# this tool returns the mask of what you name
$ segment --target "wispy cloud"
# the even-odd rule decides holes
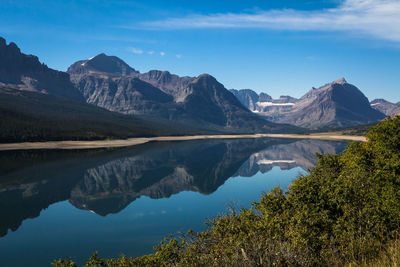
[[[179,53],[178,55],[177,53],[176,58],[180,59],[182,57]]]
[[[150,50],[148,51],[133,47],[128,47],[127,50],[134,54],[142,55],[143,54],[152,55],[156,53],[154,50]],[[159,51],[161,52],[157,52],[160,56],[164,56],[167,54],[163,51]],[[177,58],[181,58],[181,55],[179,54],[176,55]]]
[[[141,25],[155,29],[192,29],[215,28],[254,28],[280,30],[309,31],[342,31],[366,35],[372,37],[391,41],[400,42],[400,0],[344,0],[335,8],[324,9],[311,11],[302,11],[290,9],[286,9],[262,11],[255,13],[225,13],[206,15],[194,15],[178,18],[170,18],[165,20],[145,22]]]
[[[137,48],[132,47],[129,49],[132,53],[137,54],[142,54],[145,52],[141,49],[139,49]]]

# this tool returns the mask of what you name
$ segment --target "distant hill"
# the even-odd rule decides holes
[[[386,115],[378,110],[372,108],[368,100],[360,90],[353,85],[348,83],[344,78],[331,82],[319,88],[314,88],[298,99],[288,96],[281,96],[278,100],[274,100],[263,93],[263,100],[259,94],[257,99],[252,90],[230,90],[241,102],[253,112],[273,122],[280,123],[286,123],[311,129],[328,129],[353,126],[372,123],[383,119]],[[252,104],[248,101],[246,101],[251,98]]]
[[[204,74],[197,77],[180,77],[165,71],[153,70],[142,74],[129,66],[122,60],[114,56],[108,56],[104,54],[100,54],[92,58],[79,61],[71,65],[68,70],[72,81],[80,91],[87,102],[110,110],[126,114],[132,114],[146,118],[167,119],[191,125],[196,125],[206,128],[238,133],[251,132],[292,132],[300,129],[289,125],[282,125],[270,122],[252,113],[247,109],[220,83],[212,75]]]
[[[392,116],[396,115],[400,113],[400,102],[396,103],[392,103],[383,99],[376,99],[370,102],[371,106],[372,107],[388,116]]]

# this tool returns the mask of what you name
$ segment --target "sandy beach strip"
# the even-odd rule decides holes
[[[117,140],[107,140],[85,141],[58,141],[36,142],[6,143],[0,144],[0,150],[20,150],[43,149],[88,149],[101,148],[124,147],[142,144],[152,141],[182,141],[208,139],[235,139],[258,138],[281,138],[304,139],[332,140],[337,141],[366,141],[366,137],[362,136],[338,135],[331,135],[323,133],[324,134],[312,134],[308,135],[290,134],[256,134],[234,135],[205,135],[183,136],[170,136],[134,138]]]

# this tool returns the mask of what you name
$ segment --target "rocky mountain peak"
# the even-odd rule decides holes
[[[89,72],[89,71],[94,72],[106,73],[110,74],[123,75],[129,75],[138,73],[139,72],[132,68],[126,63],[121,59],[115,56],[109,56],[104,53],[101,53],[91,58],[84,60],[79,61],[75,63],[69,67],[67,72],[71,74],[81,74]]]
[[[156,84],[161,86],[166,85],[172,82],[173,83],[172,79],[173,80],[179,79],[180,78],[176,75],[172,75],[169,71],[151,70],[150,71],[141,75],[141,78],[143,78],[143,80],[150,82],[155,82],[156,80]]]
[[[150,70],[148,73],[149,77],[156,79],[160,78],[161,77],[170,77],[171,75],[172,74],[168,71],[154,70]]]
[[[123,75],[128,75],[137,71],[132,68],[126,63],[121,59],[115,56],[109,56],[103,53],[100,54],[90,59],[89,59],[85,62],[81,63],[82,66],[87,66],[96,71]]]
[[[384,99],[376,99],[370,102],[371,107],[383,113],[388,116],[392,116],[397,115],[400,111],[400,102],[398,103],[393,103],[388,101]]]
[[[10,42],[8,46],[7,43],[5,39],[1,37],[0,38],[0,49],[4,49],[6,48],[15,50],[20,51],[18,47],[15,43],[11,42]]]
[[[386,105],[386,103],[393,104],[395,103],[392,103],[384,99],[380,99],[382,98],[378,99],[373,99],[375,100],[371,101],[371,104],[381,104],[385,103]]]
[[[15,43],[11,42],[7,45],[6,40],[0,37],[0,82],[6,84],[10,85],[21,90],[34,91],[49,94],[56,96],[82,101],[83,100],[80,94],[70,81],[67,73],[54,70],[49,68],[44,64],[42,64],[39,60],[37,56],[23,54]]]
[[[235,95],[235,96],[244,106],[250,110],[255,110],[257,103],[261,98],[261,93],[260,96],[254,91],[250,89],[242,89],[238,90],[234,89],[231,89],[230,92]],[[272,98],[268,95],[263,93],[263,98],[267,99]]]
[[[14,42],[10,42],[8,46],[10,50],[15,52],[16,53],[20,54],[21,52],[19,48]]]
[[[274,102],[279,103],[293,103],[297,101],[298,99],[295,98],[288,95],[281,95],[279,99]]]
[[[330,92],[335,89],[338,90],[344,89],[345,87],[349,89],[349,88],[358,90],[359,89],[355,87],[348,83],[347,82],[345,79],[346,78],[341,78],[326,84],[316,89],[313,87],[307,94],[302,97],[305,98],[310,98],[317,96],[323,92],[327,92],[326,93]]]
[[[331,83],[334,84],[341,84],[342,85],[347,83],[347,82],[343,76],[342,78],[338,79]]]
[[[262,102],[269,102],[273,101],[272,97],[269,95],[265,93],[260,93],[259,96],[259,101]]]
[[[214,83],[218,83],[218,82],[212,75],[204,73],[204,74],[199,75],[193,82],[199,82]]]
[[[0,55],[3,57],[10,57],[21,56],[21,52],[19,48],[15,43],[11,42],[7,45],[7,43],[5,39],[0,37]]]
[[[244,90],[230,90],[243,105],[259,115],[273,122],[290,124],[313,129],[344,127],[374,122],[384,118],[384,114],[397,112],[397,107],[394,103],[390,106],[381,104],[375,101],[370,104],[366,96],[355,86],[347,82],[344,77],[334,81],[317,88],[314,87],[299,99],[289,96],[282,96],[276,100],[269,97],[263,97],[263,93],[259,93],[258,100],[254,105],[254,101],[257,97],[251,97],[255,92],[252,94]]]

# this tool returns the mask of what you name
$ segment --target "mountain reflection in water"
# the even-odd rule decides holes
[[[289,169],[299,166],[305,171],[315,165],[317,160],[315,153],[340,153],[347,143],[311,140],[261,139],[246,139],[244,140],[206,140],[179,142],[152,143],[130,148],[80,151],[32,151],[0,152],[0,213],[2,218],[0,222],[0,236],[5,236],[9,229],[16,231],[25,219],[39,216],[41,211],[54,203],[66,200],[79,209],[89,210],[103,216],[112,213],[117,213],[141,196],[147,196],[154,199],[165,198],[183,191],[194,191],[203,194],[211,194],[221,186],[228,178],[237,176],[250,177],[258,172],[265,173],[277,165],[282,169]]]

